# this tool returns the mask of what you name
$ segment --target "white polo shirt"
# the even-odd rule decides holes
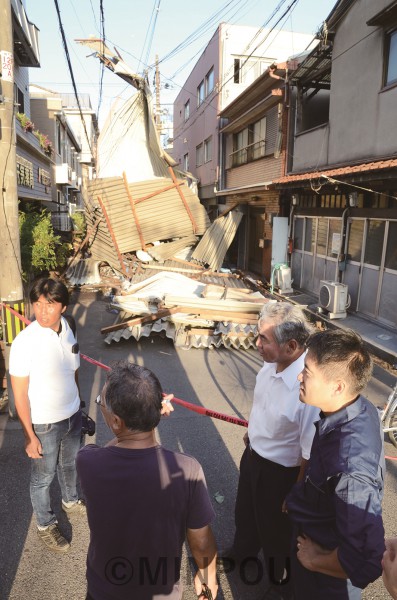
[[[29,377],[29,383],[28,392],[31,410],[32,424],[39,424],[55,423],[68,418],[78,411],[80,404],[78,389],[75,380],[75,371],[80,367],[80,354],[71,352],[76,343],[72,330],[66,320],[61,316],[62,329],[59,335],[50,328],[43,328],[37,321],[33,321],[28,327],[18,334],[11,346],[9,369],[10,374],[17,377]]]
[[[287,467],[300,466],[302,458],[309,459],[315,428],[313,423],[319,419],[319,409],[299,402],[299,383],[296,376],[303,370],[305,353],[281,373],[276,372],[277,363],[265,363],[257,376],[252,409],[249,419],[248,433],[251,446],[256,453],[267,459]]]

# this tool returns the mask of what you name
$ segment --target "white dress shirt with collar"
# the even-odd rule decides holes
[[[280,373],[276,373],[277,363],[265,363],[257,376],[252,409],[249,420],[248,432],[251,448],[262,457],[287,467],[299,466],[303,458],[308,459],[315,430],[313,423],[319,419],[319,409],[315,407],[306,405],[299,401],[299,384],[297,377],[304,367],[305,353]]]

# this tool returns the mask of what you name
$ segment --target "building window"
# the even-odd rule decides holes
[[[234,59],[234,83],[249,85],[257,78],[273,63],[275,59],[263,59],[242,57]]]
[[[189,156],[187,152],[183,157],[183,170],[185,171],[189,171]]]
[[[365,220],[352,220],[350,223],[350,227],[349,231],[348,240],[347,257],[349,261],[361,262],[363,243],[364,230]]]
[[[196,147],[196,167],[198,167],[202,165],[203,163],[203,143],[202,143],[197,146]]]
[[[57,120],[56,123],[56,138],[57,152],[60,156],[61,155],[62,147],[62,131],[61,124],[59,120]]]
[[[197,88],[197,106],[200,106],[204,100],[205,96],[205,90],[204,79],[199,85]]]
[[[378,267],[380,266],[384,241],[385,227],[385,221],[370,219],[368,223],[367,237],[365,246],[364,263]]]
[[[206,163],[212,160],[212,136],[211,136],[204,141],[204,162]]]
[[[385,85],[389,85],[393,84],[397,82],[397,29],[396,29],[390,33],[386,36],[386,56],[387,60],[386,71],[386,76]]]
[[[265,153],[266,121],[266,117],[263,118],[241,131],[234,135],[234,150],[232,154],[232,166],[238,166],[257,159],[263,157]]]
[[[190,100],[189,100],[185,103],[184,108],[184,121],[186,121],[189,119],[190,115]]]
[[[17,106],[17,112],[19,113],[23,113],[25,112],[24,101],[24,95],[22,90],[14,83],[14,101]]]
[[[212,67],[205,77],[205,95],[206,97],[213,91],[214,87],[214,68]]]
[[[265,149],[266,127],[266,116],[252,125],[250,138],[251,148],[252,160],[265,156]]]
[[[241,165],[247,163],[247,159],[248,135],[248,127],[234,135],[234,147],[232,165],[235,166]]]
[[[397,259],[396,244],[395,242],[397,238],[397,221],[390,221],[389,224],[388,240],[387,245],[385,261],[385,268],[397,271]]]
[[[240,59],[234,59],[234,83],[239,83],[240,81]]]

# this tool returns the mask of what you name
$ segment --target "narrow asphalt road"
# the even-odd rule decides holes
[[[38,539],[31,509],[28,486],[29,474],[29,461],[24,452],[23,435],[19,423],[8,418],[8,414],[0,414],[0,511],[1,525],[0,548],[0,600],[83,600],[85,596],[85,559],[89,536],[86,520],[79,518],[70,523],[61,512],[58,484],[53,485],[54,506],[59,516],[60,526],[72,543],[71,551],[62,557],[48,552]],[[93,293],[75,292],[70,310],[77,319],[80,348],[83,353],[107,365],[120,358],[128,358],[153,370],[159,377],[165,391],[189,402],[227,414],[247,419],[249,415],[256,375],[261,365],[260,359],[255,351],[176,349],[170,341],[159,337],[145,338],[137,342],[131,339],[110,345],[105,344],[99,329],[113,323],[115,315],[107,311],[107,300]],[[233,535],[233,512],[238,476],[238,465],[243,449],[242,439],[245,429],[236,425],[202,416],[176,405],[174,414],[160,423],[157,436],[165,446],[194,455],[203,466],[216,514],[214,530],[220,551],[230,546]],[[218,600],[259,600],[263,594],[265,580],[260,565],[251,565],[242,572],[232,569],[220,569],[221,589]],[[111,437],[94,402],[105,379],[104,370],[82,360],[80,377],[82,393],[90,414],[97,421],[97,432],[95,438],[86,438],[86,442],[104,443]],[[397,465],[396,460],[387,460],[386,489],[384,503],[384,521],[387,535],[397,535],[396,515]],[[393,377],[377,369],[366,394],[375,404],[382,405],[389,391]],[[380,579],[363,591],[364,600],[386,600],[388,595]],[[186,559],[182,568],[185,585],[184,600],[193,600],[192,576]],[[386,440],[385,454],[397,459],[397,450]]]

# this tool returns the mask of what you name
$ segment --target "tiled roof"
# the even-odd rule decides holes
[[[333,169],[318,171],[314,171],[296,174],[292,174],[273,180],[273,184],[289,183],[291,182],[318,179],[325,176],[334,177],[344,175],[349,175],[357,173],[362,173],[370,171],[384,170],[393,168],[397,168],[397,158],[393,159],[364,163],[358,165],[341,167]]]

